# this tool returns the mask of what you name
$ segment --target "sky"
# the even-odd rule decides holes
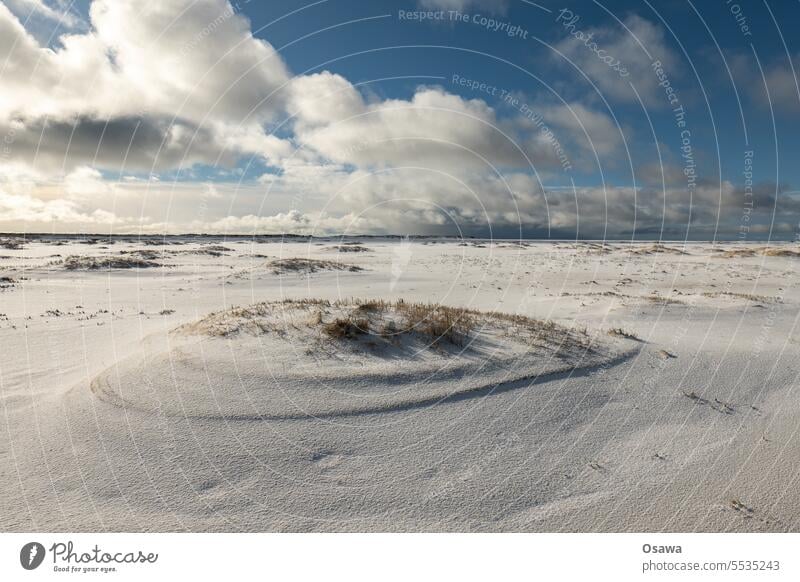
[[[800,49],[800,3],[759,0],[659,1],[397,0],[269,0],[0,0],[0,232],[171,233],[362,235],[398,234],[561,239],[795,240],[800,229],[800,138],[798,134]]]

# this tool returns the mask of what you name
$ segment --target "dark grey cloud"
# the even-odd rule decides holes
[[[159,172],[181,167],[186,168],[198,163],[231,166],[236,162],[237,153],[227,149],[210,129],[199,127],[189,122],[150,117],[122,117],[111,119],[100,119],[89,117],[79,117],[71,121],[39,119],[19,120],[0,128],[0,133],[11,137],[6,157],[8,161],[24,163],[42,172],[68,173],[78,166],[91,166],[110,171]]]

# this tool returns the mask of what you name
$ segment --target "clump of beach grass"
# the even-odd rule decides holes
[[[759,303],[778,303],[780,302],[779,298],[755,294],[734,292],[721,291],[719,292],[704,292],[703,296],[710,298],[726,297],[735,299],[739,299]]]
[[[334,339],[353,339],[370,332],[370,321],[367,319],[362,319],[354,320],[350,318],[335,318],[337,319],[323,325],[322,328],[325,334]]]
[[[339,271],[356,272],[364,270],[358,266],[337,261],[302,258],[288,258],[276,259],[267,263],[267,267],[275,274],[306,273],[306,274],[315,273],[321,271]]]
[[[628,251],[632,254],[637,255],[666,254],[686,255],[688,253],[682,249],[668,246],[660,243],[657,243],[645,246],[631,245]]]
[[[342,253],[358,253],[371,252],[371,249],[356,243],[343,243],[345,244],[330,247],[330,249]]]
[[[641,341],[641,339],[634,333],[627,330],[623,328],[612,328],[607,332],[609,336],[619,337],[636,341]]]
[[[22,250],[23,248],[24,241],[14,238],[4,238],[0,240],[0,247],[9,250]]]
[[[800,250],[795,248],[791,248],[776,246],[771,247],[744,247],[721,251],[715,256],[719,258],[743,258],[760,256],[773,257],[777,257],[796,258],[800,257]]]
[[[120,269],[147,268],[162,266],[160,264],[148,259],[131,256],[79,256],[71,255],[64,259],[61,264],[64,269],[73,271],[80,270],[97,270]]]
[[[196,322],[181,326],[178,330],[187,333],[218,337],[227,337],[241,333],[256,335],[268,333],[316,334],[318,338],[339,342],[357,342],[368,337],[370,342],[396,344],[405,338],[422,340],[430,346],[446,346],[465,347],[480,329],[493,329],[495,333],[521,341],[536,349],[563,355],[568,351],[591,348],[591,340],[585,330],[568,328],[551,321],[538,320],[521,315],[482,311],[466,308],[419,302],[393,301],[356,298],[336,301],[317,299],[292,299],[258,303],[244,307],[233,307],[207,316]]]

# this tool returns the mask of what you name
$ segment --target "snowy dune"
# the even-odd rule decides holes
[[[800,246],[775,244],[597,243],[378,239],[236,239],[186,237],[161,240],[0,240],[0,394],[5,425],[0,434],[0,525],[4,531],[60,530],[166,531],[799,531],[800,527],[800,396],[797,389]]]

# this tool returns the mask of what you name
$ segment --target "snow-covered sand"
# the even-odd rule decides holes
[[[4,426],[0,434],[0,530],[7,531],[58,530],[176,531],[788,531],[800,531],[800,472],[799,309],[797,245],[471,241],[427,239],[240,239],[234,238],[102,239],[95,241],[38,239],[0,246],[0,393]],[[440,305],[469,318],[453,336],[430,324]]]

